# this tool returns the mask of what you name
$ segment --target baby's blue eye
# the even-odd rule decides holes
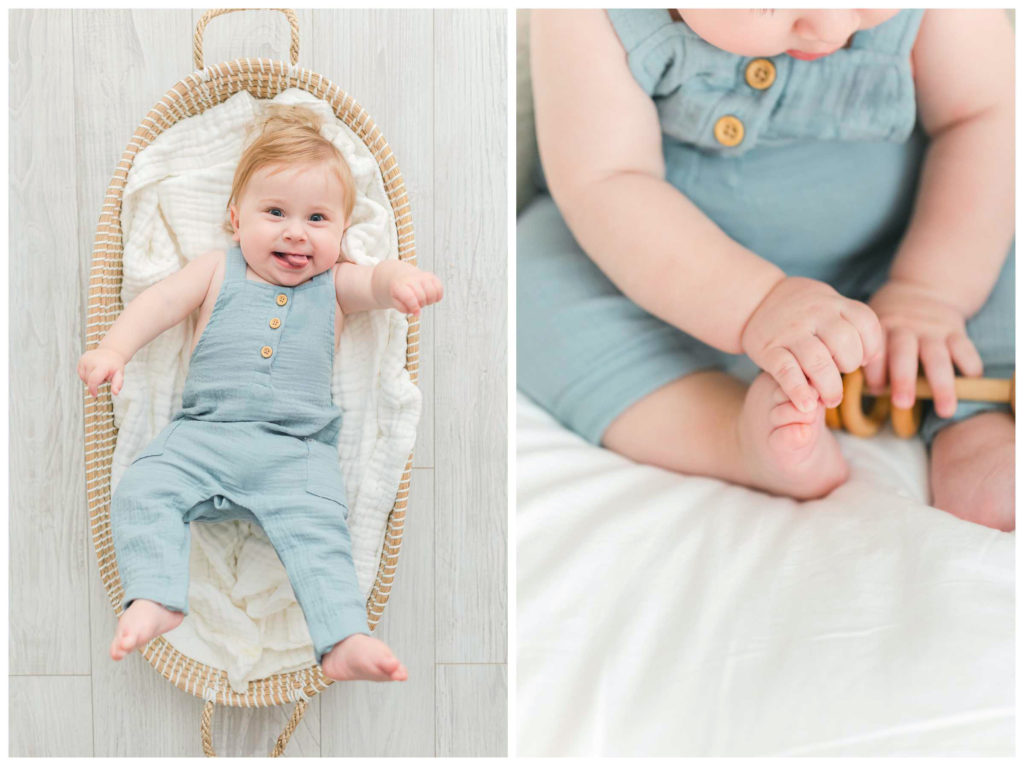
[[[316,213],[310,216],[311,221],[322,221],[326,220],[323,215],[324,214]]]
[[[283,211],[279,208],[274,207],[267,210],[268,213],[275,216],[283,216]]]

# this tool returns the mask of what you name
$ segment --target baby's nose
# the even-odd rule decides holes
[[[844,44],[857,29],[857,10],[809,10],[801,14],[795,25],[795,32],[805,39],[836,46]]]
[[[287,225],[284,233],[287,238],[300,240],[305,238],[305,232],[304,228],[300,222],[294,221]]]

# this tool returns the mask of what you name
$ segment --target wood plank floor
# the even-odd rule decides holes
[[[405,534],[396,582],[378,633],[408,665],[411,679],[403,685],[337,684],[315,698],[288,746],[288,755],[497,756],[507,754],[506,477],[507,242],[506,11],[496,11],[300,10],[300,65],[321,73],[354,96],[380,125],[400,164],[411,198],[420,265],[439,274],[447,287],[445,301],[423,313],[420,384],[424,395]],[[82,387],[74,371],[81,351],[92,242],[103,197],[117,161],[137,124],[162,94],[192,70],[192,34],[201,12],[189,10],[10,11],[10,569],[10,756],[200,755],[200,700],[177,690],[136,654],[116,664],[106,654],[116,621],[99,577],[88,531],[84,486]],[[208,25],[203,48],[208,63],[244,56],[286,57],[289,27],[280,13],[257,11],[220,16]],[[213,726],[215,748],[220,755],[266,755],[292,712],[280,707],[256,710],[216,709]]]

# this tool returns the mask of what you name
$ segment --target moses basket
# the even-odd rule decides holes
[[[415,264],[415,247],[409,202],[402,176],[386,140],[365,110],[342,90],[321,75],[298,66],[298,24],[294,13],[283,10],[291,26],[290,62],[248,58],[203,67],[202,36],[208,20],[234,9],[208,11],[199,21],[193,38],[195,70],[169,90],[141,121],[121,158],[106,193],[94,241],[88,299],[86,349],[96,348],[122,310],[122,234],[120,219],[123,189],[137,154],[177,121],[200,114],[244,89],[257,99],[269,99],[289,88],[299,88],[328,103],[336,116],[360,139],[376,160],[396,225],[399,259]],[[295,703],[294,712],[271,755],[279,756],[306,709],[308,699],[333,684],[316,664],[298,671],[281,673],[250,682],[244,695],[231,690],[223,671],[183,655],[161,636],[146,644],[141,655],[175,686],[205,700],[200,726],[205,755],[214,755],[209,731],[214,703],[245,708]],[[123,594],[112,539],[109,514],[111,494],[111,464],[117,433],[109,385],[94,399],[85,391],[85,444],[87,495],[91,532],[103,583],[115,611],[119,610]],[[377,572],[366,606],[369,626],[375,628],[389,597],[400,549],[411,471],[410,453],[388,521]],[[417,381],[419,320],[410,316],[406,345],[406,369],[413,383]]]

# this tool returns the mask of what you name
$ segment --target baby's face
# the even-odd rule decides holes
[[[339,259],[344,228],[344,189],[336,171],[325,163],[263,166],[253,173],[234,206],[229,207],[234,235],[250,268],[265,281],[284,286],[296,286],[331,268]]]
[[[742,9],[724,10],[693,10],[677,9],[683,21],[698,35],[707,42],[723,50],[742,56],[773,56],[785,53],[802,60],[811,60],[828,55],[845,46],[855,32],[876,26],[893,17],[899,9],[870,9],[824,10],[797,9],[751,10]]]

